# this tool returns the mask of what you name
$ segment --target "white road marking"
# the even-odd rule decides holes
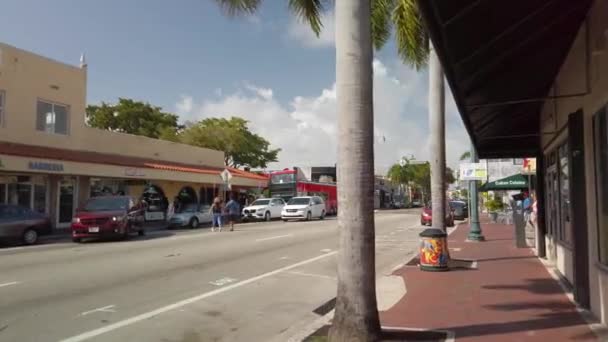
[[[319,250],[324,253],[328,253],[332,251],[331,249],[321,249],[323,250]]]
[[[227,277],[223,278],[210,282],[209,283],[216,286],[223,286],[230,283],[237,281],[237,279],[233,278],[232,278]]]
[[[151,318],[169,311],[174,310],[199,301],[237,288],[257,281],[307,264],[335,255],[338,252],[333,252],[324,254],[284,267],[226,286],[212,291],[206,292],[154,310],[96,329],[71,337],[65,339],[59,342],[77,342],[84,341],[138,322]]]
[[[314,277],[327,279],[336,280],[338,279],[335,277],[328,276],[326,275],[309,273],[294,271],[289,271],[291,272],[287,272],[287,273],[296,275]]]
[[[270,240],[282,238],[287,237],[293,236],[293,234],[285,234],[287,235],[282,235],[269,237],[265,238],[257,239],[254,241],[258,242]]]
[[[107,305],[109,306],[102,307],[87,311],[81,313],[80,316],[85,316],[93,313],[100,312],[113,313],[117,311],[115,309],[114,311],[115,305]]]
[[[0,284],[0,287],[10,286],[12,285],[16,285],[20,283],[19,281],[14,281],[12,282],[4,283]]]
[[[290,258],[287,256],[283,256],[278,259],[280,260],[286,260]]]

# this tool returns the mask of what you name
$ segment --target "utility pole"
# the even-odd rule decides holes
[[[484,241],[485,239],[482,233],[481,227],[479,222],[478,201],[478,195],[477,180],[469,180],[469,196],[470,204],[469,208],[470,214],[470,230],[467,239],[469,241]],[[471,163],[478,163],[477,153],[474,145],[471,143]]]

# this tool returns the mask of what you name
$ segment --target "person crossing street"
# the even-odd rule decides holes
[[[217,227],[219,232],[221,232],[222,228],[222,213],[223,211],[221,199],[217,196],[214,200],[213,204],[210,209],[212,214],[213,219],[212,226],[212,232],[214,232],[216,227]]]
[[[230,227],[230,231],[234,231],[234,224],[238,219],[238,218],[240,211],[240,206],[238,202],[234,199],[234,195],[230,194],[230,199],[228,202],[225,207],[228,217],[228,219]]]

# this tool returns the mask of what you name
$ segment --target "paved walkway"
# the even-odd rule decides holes
[[[562,289],[529,248],[515,249],[514,226],[484,223],[482,227],[487,241],[482,243],[465,242],[469,225],[462,225],[448,238],[452,258],[478,260],[477,269],[463,268],[441,273],[422,272],[415,266],[405,266],[394,273],[405,278],[407,294],[391,309],[380,314],[383,326],[449,330],[455,333],[456,341],[544,341],[599,341],[579,314]]]

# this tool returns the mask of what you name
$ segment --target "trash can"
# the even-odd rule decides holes
[[[448,269],[449,253],[447,245],[447,234],[443,230],[434,228],[429,228],[418,234],[421,238],[420,253],[419,260],[420,258],[420,269],[423,271],[447,271]]]

